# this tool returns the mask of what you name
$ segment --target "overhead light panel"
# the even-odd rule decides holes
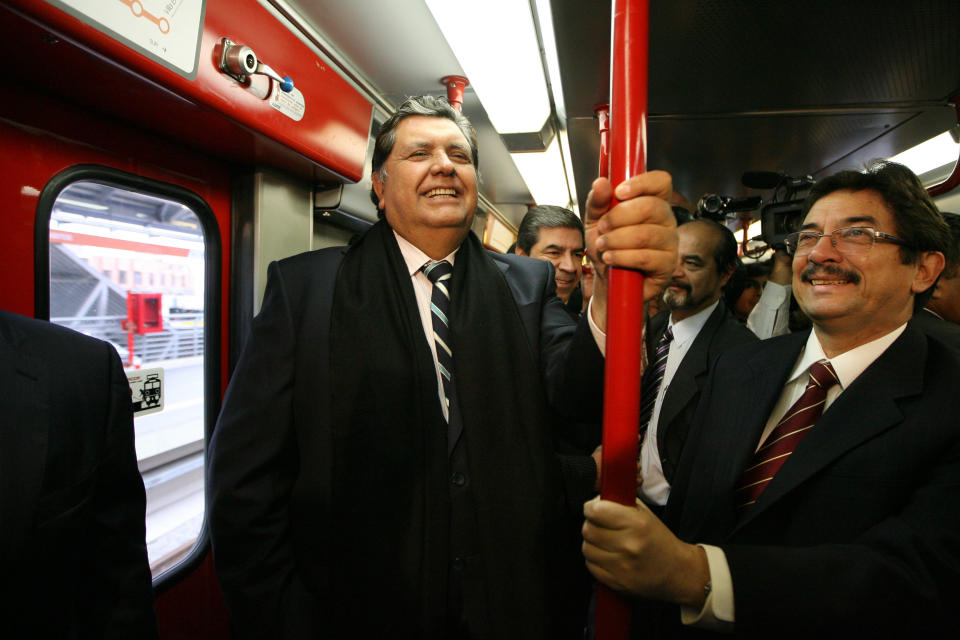
[[[960,146],[951,131],[946,131],[890,158],[888,160],[907,166],[918,176],[946,165],[952,165],[957,162],[960,151]]]
[[[461,0],[425,0],[427,5],[496,130],[500,134],[540,132],[550,114],[550,105],[538,43],[529,4],[526,0],[479,0],[472,2]]]
[[[546,151],[538,153],[511,153],[511,157],[522,176],[530,192],[537,204],[555,205],[567,208],[571,206],[571,200],[566,180],[566,175],[560,153],[558,137],[554,137]]]

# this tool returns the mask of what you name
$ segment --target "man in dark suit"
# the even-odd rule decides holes
[[[881,163],[864,173],[843,171],[816,184],[806,201],[801,231],[787,241],[793,252],[793,291],[814,326],[810,334],[791,334],[725,353],[712,368],[662,523],[643,506],[628,507],[598,500],[587,503],[584,552],[591,570],[602,582],[640,597],[634,625],[645,638],[695,635],[694,625],[751,637],[955,637],[955,603],[960,593],[960,424],[955,408],[960,361],[955,351],[925,334],[910,321],[916,295],[930,288],[943,268],[947,227],[917,178],[901,165]]]
[[[299,255],[272,265],[262,308],[231,381],[211,443],[207,485],[214,560],[236,633],[243,637],[563,638],[580,635],[569,587],[579,565],[562,530],[566,517],[560,465],[554,454],[547,404],[568,397],[567,371],[580,367],[597,372],[603,363],[593,335],[605,326],[603,301],[576,326],[554,293],[552,269],[545,262],[486,253],[470,230],[476,206],[477,140],[468,121],[441,99],[423,97],[406,100],[377,136],[372,166],[373,196],[383,218],[351,246]],[[675,260],[676,234],[665,198],[671,189],[665,173],[636,176],[616,190],[620,204],[607,215],[614,191],[607,180],[598,180],[588,200],[588,237],[607,263],[644,268],[651,274],[648,296],[664,283]],[[647,233],[652,240],[642,245],[635,239]]]
[[[109,344],[52,324],[0,310],[0,417],[0,543],[4,586],[0,600],[0,636],[7,638],[156,638],[150,573],[145,546],[145,494],[136,459],[130,390],[117,353]]]
[[[570,210],[558,206],[548,205],[539,205],[528,210],[521,222],[514,250],[515,254],[548,261],[554,266],[554,275],[557,296],[561,299],[566,309],[574,318],[578,318],[583,308],[583,296],[579,287],[582,274],[582,261],[585,254],[585,241],[583,224],[579,217]]]
[[[648,504],[660,507],[666,504],[676,466],[685,442],[701,392],[706,383],[708,368],[722,352],[736,345],[756,343],[759,339],[730,313],[721,298],[724,287],[739,264],[736,239],[729,229],[711,220],[699,219],[678,226],[678,264],[662,295],[667,310],[650,319],[646,334],[648,366],[644,373],[640,431],[642,435],[640,459],[643,482],[640,488],[641,496]]]

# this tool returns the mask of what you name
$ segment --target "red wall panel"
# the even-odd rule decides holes
[[[361,179],[372,110],[370,103],[255,0],[208,0],[196,78],[192,81],[42,0],[6,0],[7,9],[0,9],[0,30],[6,35],[0,50],[21,60],[13,72],[51,91],[66,95],[123,118],[132,118],[153,130],[163,132],[189,144],[218,154],[227,149],[242,162],[275,164],[290,170],[298,157],[322,169],[321,177],[339,176],[353,182]],[[224,36],[253,48],[260,60],[292,79],[305,98],[306,110],[299,123],[283,114],[234,79],[218,71],[217,45]],[[50,43],[51,35],[64,42]]]

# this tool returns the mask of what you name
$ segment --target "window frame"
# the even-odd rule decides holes
[[[51,177],[41,191],[36,209],[34,247],[34,316],[39,319],[50,320],[50,222],[54,203],[65,188],[77,182],[94,182],[117,188],[139,192],[176,201],[192,210],[198,218],[203,236],[205,256],[204,273],[205,282],[204,293],[204,468],[209,454],[209,443],[220,408],[222,392],[220,385],[222,355],[221,351],[222,337],[221,331],[222,243],[219,225],[211,208],[202,197],[186,188],[102,165],[80,164],[68,168]],[[178,562],[152,578],[155,597],[159,595],[185,578],[202,563],[210,547],[208,514],[204,508],[204,516],[194,547]]]

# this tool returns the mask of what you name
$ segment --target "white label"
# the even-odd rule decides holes
[[[196,75],[206,0],[47,0],[85,23],[141,52],[174,71],[192,80]]]
[[[149,369],[131,369],[125,371],[131,391],[131,397],[133,405],[133,412],[135,417],[159,412],[163,410],[164,403],[163,388],[163,368],[151,368]]]
[[[281,90],[277,82],[273,80],[273,90],[269,102],[274,108],[295,121],[301,121],[305,112],[305,103],[303,95],[295,86],[290,92],[285,92]]]

